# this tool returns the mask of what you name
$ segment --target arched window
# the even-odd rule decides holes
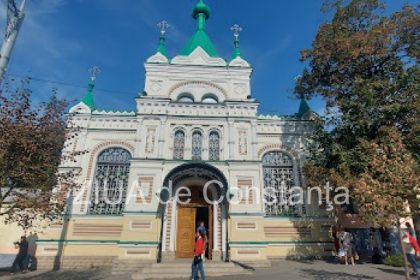
[[[192,103],[194,102],[194,97],[189,93],[181,93],[178,97],[177,101],[179,102]]]
[[[208,94],[204,95],[202,99],[202,103],[210,103],[215,104],[213,103],[218,103],[218,98],[212,94]]]
[[[176,159],[183,159],[184,157],[185,138],[185,133],[181,130],[177,130],[174,135],[174,149],[173,158]]]
[[[113,147],[105,150],[100,153],[97,160],[91,195],[89,209],[89,214],[106,215],[116,215],[120,214],[124,211],[127,189],[131,155],[127,150],[117,147]]]
[[[219,160],[220,148],[220,140],[219,133],[215,131],[212,131],[209,135],[209,159],[212,160]]]
[[[201,160],[202,148],[202,135],[200,131],[194,131],[192,135],[192,160]]]
[[[290,195],[289,191],[291,187],[293,187],[294,183],[293,162],[291,157],[280,151],[272,151],[265,154],[262,159],[265,194],[265,202],[266,200],[265,211],[266,215],[285,215],[285,216],[298,214],[294,205],[290,205],[289,199]]]

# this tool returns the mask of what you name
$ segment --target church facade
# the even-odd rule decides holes
[[[81,129],[66,147],[68,151],[88,151],[74,161],[63,161],[61,171],[76,170],[81,188],[72,198],[68,206],[68,217],[63,225],[52,226],[41,234],[38,243],[39,262],[52,263],[57,257],[80,260],[84,263],[109,262],[114,259],[153,262],[192,257],[196,227],[203,221],[207,231],[208,243],[207,258],[214,260],[236,260],[244,262],[268,261],[273,258],[301,255],[323,255],[331,249],[331,226],[334,221],[317,203],[318,197],[313,196],[309,202],[306,193],[302,192],[302,203],[296,204],[290,203],[288,190],[293,187],[306,188],[302,168],[307,152],[307,143],[313,127],[313,114],[304,99],[296,114],[288,116],[258,114],[259,103],[252,95],[251,81],[252,67],[243,57],[239,49],[238,26],[234,26],[235,36],[233,56],[228,60],[221,58],[207,35],[205,25],[211,10],[201,1],[194,7],[193,15],[197,25],[197,30],[180,54],[171,58],[167,55],[165,44],[166,22],[161,23],[161,35],[158,51],[145,62],[145,90],[135,98],[137,108],[134,112],[105,111],[96,108],[93,99],[94,87],[93,78],[83,101],[71,108],[72,122]]]

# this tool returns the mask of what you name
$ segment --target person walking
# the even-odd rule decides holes
[[[403,243],[405,247],[405,251],[407,258],[407,259],[410,263],[413,269],[413,276],[419,276],[419,271],[420,267],[416,260],[416,252],[420,254],[420,249],[418,244],[415,238],[411,235],[410,234],[410,230],[407,228],[405,228],[404,231]]]
[[[406,222],[405,224],[408,230],[410,235],[413,236],[417,241],[417,238],[416,233],[414,229],[409,222]]]
[[[192,264],[192,280],[196,280],[197,275],[197,271],[199,270],[201,279],[205,280],[205,274],[203,262],[203,258],[205,251],[205,234],[202,230],[198,230],[198,237],[195,244],[194,254],[194,258]]]
[[[11,275],[15,273],[16,266],[19,266],[21,272],[24,273],[26,272],[25,262],[28,252],[28,243],[26,239],[26,236],[21,236],[21,237],[20,241],[14,242],[15,247],[19,249],[18,253],[12,265],[11,271]]]
[[[200,230],[204,233],[205,239],[204,237],[205,245],[205,253],[203,255],[203,260],[204,262],[207,251],[208,247],[208,243],[207,230],[205,226],[205,222],[203,221],[202,220],[199,224],[199,225],[196,230],[196,235],[197,239],[199,236],[199,232]]]
[[[339,238],[340,242],[340,256],[344,257],[345,266],[346,265],[348,265],[348,258],[350,258],[351,264],[354,266],[353,246],[352,242],[353,240],[353,236],[350,232],[344,231],[340,231],[340,232],[337,237]]]

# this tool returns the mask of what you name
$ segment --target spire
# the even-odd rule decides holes
[[[157,51],[166,57],[168,57],[165,44],[166,38],[165,39],[165,34],[167,30],[170,26],[168,22],[164,20],[160,22],[156,25],[158,26],[160,30],[160,34],[159,45],[157,49]]]
[[[299,111],[298,111],[297,115],[300,119],[301,118],[308,114],[307,113],[312,111],[307,101],[303,95],[302,95],[300,99]]]
[[[188,43],[181,52],[181,55],[187,56],[193,52],[197,47],[201,47],[209,56],[215,57],[219,57],[217,50],[216,50],[206,32],[206,21],[210,16],[210,8],[205,4],[203,0],[199,0],[193,9],[193,13],[192,14],[193,18],[197,21],[197,29],[195,33]]]
[[[88,106],[91,110],[95,109],[94,101],[93,96],[93,90],[97,76],[101,71],[100,71],[99,67],[95,66],[94,66],[88,70],[91,75],[90,80],[89,82],[87,91],[85,95],[82,100],[83,103]]]
[[[234,50],[232,55],[232,59],[234,59],[241,56],[241,54],[239,46],[239,35],[242,30],[242,26],[241,28],[238,24],[234,24],[231,28],[231,31],[233,31],[234,37]]]
[[[208,6],[202,1],[204,0],[199,0],[199,1],[193,9],[193,18],[197,20],[197,29],[200,30],[205,30],[205,24],[206,20],[210,17],[210,10]]]

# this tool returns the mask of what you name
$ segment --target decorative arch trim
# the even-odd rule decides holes
[[[258,157],[261,161],[265,153],[276,150],[279,150],[289,155],[294,160],[296,159],[297,155],[296,151],[292,150],[290,147],[279,144],[269,144],[264,146],[258,150]]]
[[[108,148],[115,147],[119,147],[127,149],[133,156],[134,152],[134,146],[126,142],[120,141],[108,141],[96,145],[91,152],[90,158],[89,161],[88,169],[86,178],[90,178],[92,174],[92,172],[93,166],[96,161],[96,159],[100,153],[104,150]]]
[[[169,93],[169,95],[171,95],[178,89],[185,86],[192,85],[205,85],[214,88],[223,94],[223,95],[226,100],[227,96],[227,92],[221,87],[213,83],[205,81],[189,81],[185,82],[182,82],[177,84],[170,88]]]

